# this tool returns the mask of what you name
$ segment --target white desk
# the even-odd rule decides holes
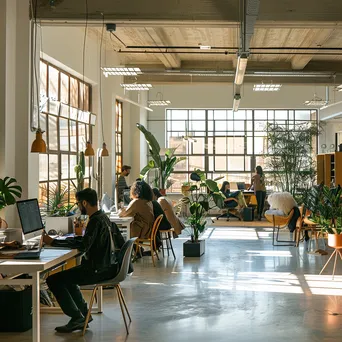
[[[40,259],[34,260],[30,260],[0,259],[0,273],[7,274],[19,274],[23,273],[32,275],[32,279],[1,279],[0,284],[5,285],[32,285],[32,318],[33,322],[32,331],[32,342],[40,342],[40,273],[50,269],[64,262],[77,256],[79,253],[77,249],[68,250],[48,248],[50,249],[44,249],[41,253]]]
[[[125,229],[126,231],[126,241],[130,239],[130,226],[131,222],[135,219],[132,217],[119,217],[118,214],[112,213],[110,215],[110,221],[115,223],[120,227]]]

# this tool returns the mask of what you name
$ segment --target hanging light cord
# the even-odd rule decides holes
[[[101,121],[102,139],[104,143],[104,137],[103,118],[103,110],[102,91],[102,75],[101,71],[102,55],[102,50],[103,38],[105,22],[104,21],[104,14],[102,13],[103,22],[102,27],[101,35],[100,48],[99,59],[100,69],[99,67],[100,73],[99,82],[100,108]]]
[[[83,71],[82,69],[83,75],[83,83],[82,87],[83,109],[84,112],[85,100],[84,102],[85,94],[85,59],[86,41],[87,36],[88,20],[88,0],[85,0],[85,29],[84,33],[83,52]]]

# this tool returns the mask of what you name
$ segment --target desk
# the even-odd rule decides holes
[[[32,329],[32,342],[40,342],[40,272],[46,271],[75,257],[79,254],[78,250],[66,250],[49,248],[42,250],[40,259],[32,260],[0,259],[0,273],[7,274],[15,274],[28,273],[33,279],[0,279],[0,285],[32,285],[32,318],[33,322]]]
[[[255,191],[243,191],[243,195],[245,199],[247,206],[250,204],[251,204],[255,205],[256,203],[256,198],[254,192]],[[253,203],[250,203],[251,202]]]
[[[120,232],[122,229],[125,236],[126,234],[126,241],[130,239],[130,226],[131,222],[135,219],[132,217],[119,217],[118,214],[114,213],[111,213],[110,216],[110,221],[115,223],[119,226]]]

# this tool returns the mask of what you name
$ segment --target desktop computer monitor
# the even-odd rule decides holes
[[[21,223],[23,233],[26,240],[42,235],[43,230],[44,228],[37,199],[31,199],[27,200],[17,201],[17,207]]]

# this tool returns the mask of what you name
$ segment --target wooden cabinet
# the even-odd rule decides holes
[[[326,186],[336,185],[336,187],[339,183],[342,187],[342,152],[331,152],[333,153],[321,154],[317,155],[317,183],[319,184],[323,182]]]

